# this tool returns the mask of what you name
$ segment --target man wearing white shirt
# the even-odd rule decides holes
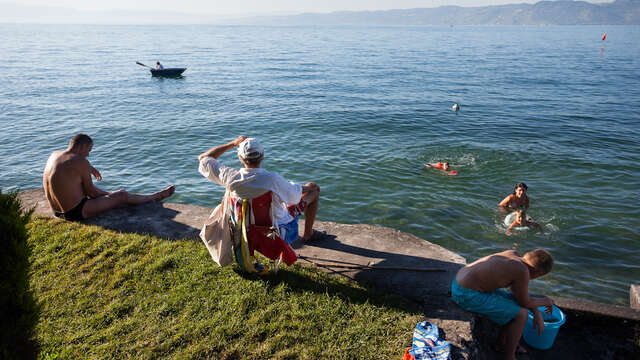
[[[271,209],[274,220],[274,226],[279,228],[281,236],[287,243],[291,244],[298,239],[298,228],[297,219],[300,214],[304,213],[305,219],[304,235],[300,238],[304,241],[311,239],[314,233],[313,226],[318,209],[320,187],[313,182],[309,182],[303,185],[288,181],[278,174],[259,167],[264,157],[264,150],[257,139],[240,136],[229,143],[213,147],[199,156],[199,171],[202,175],[226,188],[230,193],[230,197],[252,199],[271,191],[272,195]],[[231,168],[220,163],[217,159],[224,153],[233,147],[238,147],[237,154],[244,167],[240,169]]]

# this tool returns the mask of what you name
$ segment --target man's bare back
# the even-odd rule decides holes
[[[529,281],[544,275],[551,271],[553,264],[553,259],[547,251],[542,249],[536,249],[521,256],[514,250],[508,250],[483,257],[459,270],[452,284],[452,299],[464,309],[484,315],[502,327],[496,347],[504,351],[504,359],[514,360],[519,340],[521,336],[530,310],[534,315],[534,328],[540,334],[544,328],[544,321],[538,307],[545,306],[545,311],[550,312],[553,304],[552,299],[545,297],[531,297],[528,291]],[[510,292],[501,289],[509,288]]]
[[[515,250],[508,250],[503,252],[487,256],[477,260],[461,269],[456,276],[456,281],[462,286],[466,288],[487,293],[492,292],[500,288],[507,288],[512,286],[514,281],[523,280],[523,276],[526,276],[528,282],[529,269]]]
[[[43,186],[48,201],[55,215],[72,221],[81,220],[122,205],[135,205],[153,201],[158,201],[170,196],[174,193],[175,189],[173,185],[152,194],[130,194],[123,189],[113,192],[109,192],[99,189],[93,184],[92,175],[98,180],[102,179],[101,175],[86,159],[93,147],[93,142],[89,136],[84,134],[78,134],[71,139],[69,146],[66,150],[54,151],[49,157],[43,173]]]
[[[67,151],[55,151],[50,156],[45,167],[43,175],[43,186],[48,202],[53,210],[59,212],[65,212],[71,210],[83,200],[87,195],[83,187],[82,172],[89,174],[89,162],[81,156]]]

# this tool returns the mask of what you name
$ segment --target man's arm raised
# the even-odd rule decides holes
[[[220,157],[224,153],[230,149],[237,146],[248,137],[246,136],[239,136],[239,137],[230,142],[229,143],[213,147],[207,151],[199,155],[198,160],[200,161],[206,157],[212,157],[216,159]]]

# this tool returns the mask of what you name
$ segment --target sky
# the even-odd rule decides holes
[[[396,0],[0,0],[4,2],[9,2],[24,5],[49,6],[70,8],[80,10],[153,10],[203,14],[229,15],[240,14],[292,14],[306,12],[323,13],[337,11],[383,10],[394,9],[423,8],[437,7],[447,5],[470,6],[482,6],[521,3],[534,3],[538,0]],[[589,2],[596,3],[610,2],[614,0],[589,0]]]

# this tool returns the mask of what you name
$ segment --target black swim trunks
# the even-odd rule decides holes
[[[88,199],[86,196],[85,198],[83,198],[79,204],[72,209],[66,212],[60,212],[54,211],[54,215],[59,218],[62,218],[69,221],[79,221],[84,219],[82,212],[84,205]]]

